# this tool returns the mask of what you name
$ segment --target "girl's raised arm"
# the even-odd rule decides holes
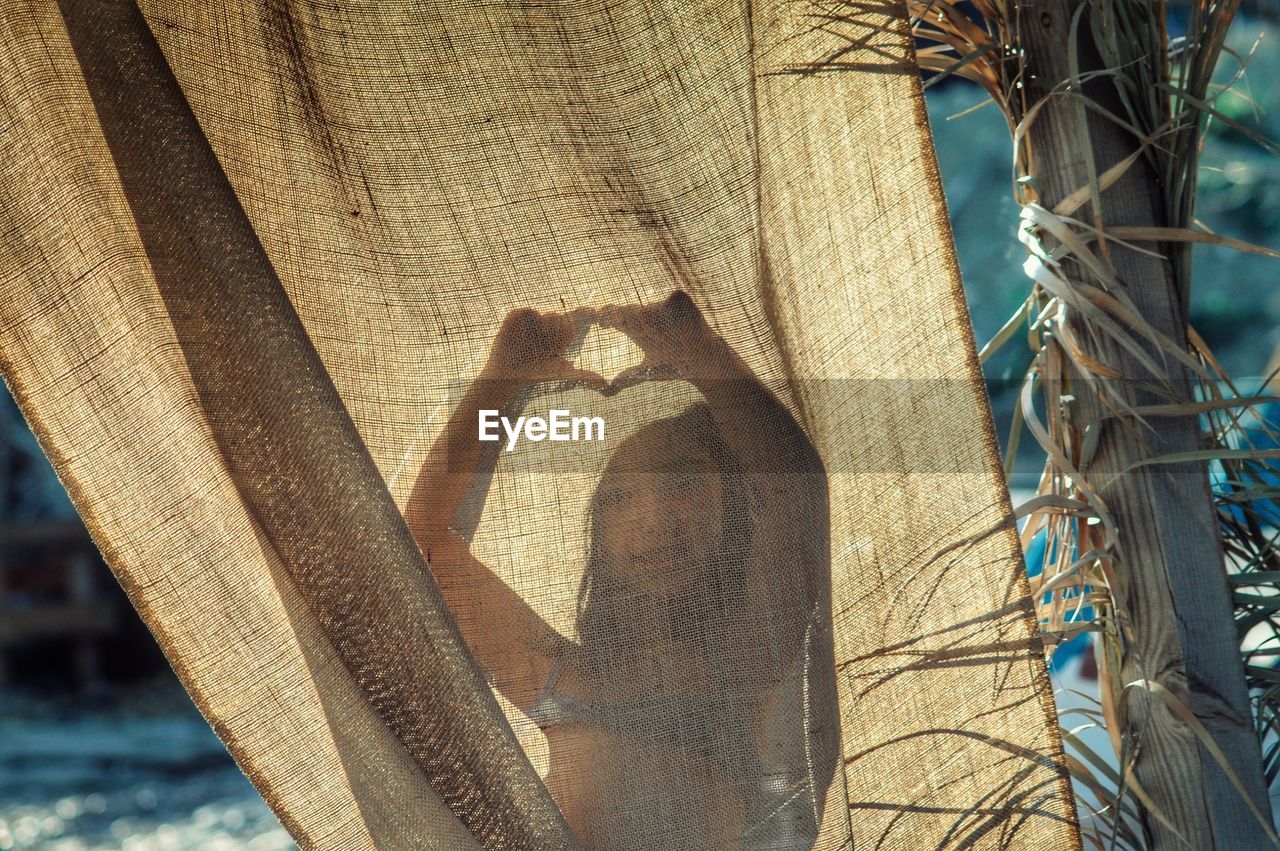
[[[575,314],[543,314],[525,308],[511,312],[502,323],[484,368],[463,396],[424,463],[406,506],[406,520],[470,649],[492,677],[498,689],[522,710],[528,710],[550,673],[556,655],[567,649],[568,641],[555,631],[516,593],[470,552],[469,543],[450,528],[483,462],[486,445],[477,439],[480,410],[506,410],[522,387],[541,381],[574,381],[601,387],[605,384],[598,376],[573,368],[564,355],[580,321]]]

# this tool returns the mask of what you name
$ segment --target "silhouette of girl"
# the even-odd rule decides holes
[[[664,303],[553,314],[518,309],[505,318],[480,377],[470,386],[425,462],[406,511],[411,527],[469,647],[502,693],[544,730],[551,756],[547,784],[585,849],[809,849],[813,845],[839,750],[830,624],[827,485],[821,462],[795,421],[706,322],[688,296],[679,291]],[[613,451],[589,506],[589,553],[578,595],[575,642],[559,634],[470,552],[468,543],[450,528],[488,448],[477,439],[478,411],[508,407],[522,388],[543,381],[574,381],[606,392],[656,374],[691,381],[706,401],[639,428]],[[570,364],[564,352],[584,319],[628,334],[645,353],[644,364],[609,383]]]

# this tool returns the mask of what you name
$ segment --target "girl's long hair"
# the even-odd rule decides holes
[[[746,569],[752,533],[747,490],[742,469],[726,445],[706,403],[696,403],[675,416],[645,425],[642,430],[662,429],[672,444],[700,445],[713,459],[722,484],[722,524],[719,547],[708,562],[700,567],[694,579],[667,606],[668,623],[673,637],[695,643],[714,664],[740,621],[746,597]],[[578,590],[576,626],[581,649],[585,654],[589,672],[602,673],[610,669],[612,660],[627,655],[645,639],[629,628],[629,606],[635,602],[635,592],[610,564],[603,542],[601,497],[613,463],[611,459],[592,498],[589,513],[589,548],[586,568]],[[625,458],[625,441],[613,456]]]

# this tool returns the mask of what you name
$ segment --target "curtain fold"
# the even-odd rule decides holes
[[[207,5],[151,0],[6,0],[0,20],[0,178],[4,289],[0,299],[0,368],[106,558],[207,718],[300,845],[318,848],[625,848],[667,833],[672,847],[857,847],[1077,847],[1079,841],[1053,705],[965,307],[907,28],[895,4],[865,4],[837,25],[821,3],[698,1],[424,3],[275,0]],[[547,402],[600,415],[610,431],[603,444],[491,452],[468,486],[462,565],[487,565],[500,583],[457,589],[444,556],[428,560],[406,518],[433,462],[500,343],[503,320],[526,310],[579,316],[667,302],[679,290],[750,386],[745,428],[716,406],[728,384],[647,381],[617,392],[557,388]],[[742,480],[752,493],[729,565],[745,565],[739,591],[717,582],[694,640],[670,617],[678,671],[688,684],[664,701],[614,697],[631,662],[597,661],[586,600],[605,600],[599,550],[607,483],[652,475],[661,436],[715,433],[745,471],[721,465],[717,493]],[[533,653],[538,695],[575,701],[523,702],[502,654],[485,656],[496,628],[487,601],[506,598],[563,650]],[[636,365],[639,343],[598,318],[569,354],[606,378]],[[691,720],[707,692],[736,733],[726,735]],[[748,462],[752,429],[786,463],[764,472]],[[775,777],[803,787],[804,807],[762,791]],[[757,812],[776,799],[790,821]],[[632,777],[601,765],[631,759]]]

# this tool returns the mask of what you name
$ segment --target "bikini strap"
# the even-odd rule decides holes
[[[567,657],[562,655],[557,659],[550,672],[543,688],[539,695],[539,698],[547,697],[552,694],[568,662]]]
[[[562,655],[554,664],[542,689],[527,713],[528,717],[543,729],[563,722],[564,711],[560,704],[555,693],[555,688],[568,660]]]

